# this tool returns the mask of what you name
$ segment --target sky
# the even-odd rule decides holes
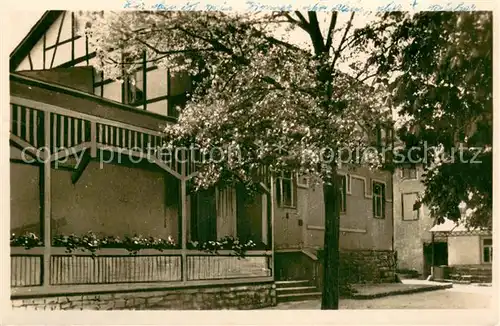
[[[6,45],[9,53],[14,49],[27,34],[33,26],[43,14],[45,11],[37,10],[32,11],[28,10],[20,10],[18,11],[11,11],[9,17],[9,26],[11,26],[8,32],[2,36],[6,36]]]
[[[43,14],[44,10],[20,10],[18,11],[12,11],[9,17],[9,25],[12,26],[7,36],[7,45],[10,53],[19,43]],[[369,19],[365,16],[356,17],[353,22],[353,26],[354,28],[363,26]],[[349,15],[348,13],[341,13],[339,19],[338,24],[339,26],[347,22]],[[322,27],[326,28],[328,23],[328,15],[323,15],[326,17],[322,17],[322,13],[319,13],[320,22]],[[302,36],[298,36],[298,38],[302,38]]]

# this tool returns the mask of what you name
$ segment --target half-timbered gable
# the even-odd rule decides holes
[[[84,24],[77,12],[65,11],[48,11],[33,28],[30,33],[13,52],[11,56],[11,71],[19,72],[36,71],[30,74],[46,80],[51,76],[40,71],[59,71],[58,76],[54,76],[50,81],[76,87],[75,82],[81,83],[84,81],[93,85],[91,92],[98,96],[157,114],[174,117],[178,115],[177,106],[183,106],[186,100],[186,93],[191,88],[189,79],[184,73],[171,74],[169,70],[158,68],[151,59],[145,55],[140,59],[139,69],[122,80],[107,78],[103,72],[92,69],[92,73],[85,76],[80,75],[72,80],[62,80],[60,74],[71,75],[75,67],[93,67],[98,59],[95,50],[89,47],[88,37],[84,33]]]

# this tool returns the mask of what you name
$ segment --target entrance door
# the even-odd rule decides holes
[[[434,245],[434,262],[436,266],[440,266],[449,264],[448,263],[448,250],[447,243],[445,242],[435,242]]]
[[[436,242],[432,243],[424,243],[423,247],[424,257],[424,269],[423,273],[425,278],[431,274],[431,269],[433,262],[432,256],[434,251],[434,266],[440,266],[448,264],[448,251],[447,242]]]
[[[213,241],[217,240],[216,209],[215,196],[215,192],[214,188],[209,190],[202,190],[194,194],[193,193],[191,204],[191,239],[200,242]]]

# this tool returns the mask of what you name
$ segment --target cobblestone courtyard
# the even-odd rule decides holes
[[[344,299],[340,301],[340,309],[487,309],[491,307],[494,294],[494,288],[474,285],[468,285],[454,284],[453,288],[441,290],[411,294],[401,295],[395,295],[376,299],[362,300]],[[320,300],[298,302],[282,303],[277,306],[269,309],[320,309]]]

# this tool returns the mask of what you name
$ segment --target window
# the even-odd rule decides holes
[[[483,263],[492,263],[493,256],[493,252],[492,239],[490,238],[488,239],[483,239],[482,241]]]
[[[420,210],[418,205],[414,205],[418,202],[418,194],[416,193],[405,193],[407,194],[402,194],[402,219],[406,221],[418,220],[419,218]]]
[[[168,101],[168,116],[175,117],[176,119],[179,115],[179,108],[182,109],[185,107],[187,100],[186,93],[184,93],[177,95],[173,96],[169,96]]]
[[[142,71],[138,71],[135,76],[131,76],[127,78],[125,96],[126,104],[134,106],[142,105],[145,99],[145,95],[143,89],[143,75]]]
[[[379,151],[381,150],[384,145],[385,133],[387,132],[380,125],[376,125],[370,129],[367,136],[372,146],[373,146]]]
[[[346,200],[347,188],[348,176],[346,175],[342,175],[340,176],[341,180],[340,191],[341,195],[340,202],[340,213],[346,213]]]
[[[281,177],[277,178],[276,184],[276,188],[278,204],[283,207],[296,207],[295,198],[296,193],[295,189],[295,185],[294,174],[290,172],[283,172]]]
[[[409,167],[404,167],[402,170],[402,178],[405,179],[417,179],[417,174],[416,167],[414,166],[407,166]]]
[[[372,185],[373,203],[373,217],[376,218],[381,218],[381,219],[385,218],[385,184],[383,183],[374,181]]]
[[[309,180],[308,176],[303,175],[299,176],[297,173],[297,184],[298,186],[306,188],[309,187]]]

